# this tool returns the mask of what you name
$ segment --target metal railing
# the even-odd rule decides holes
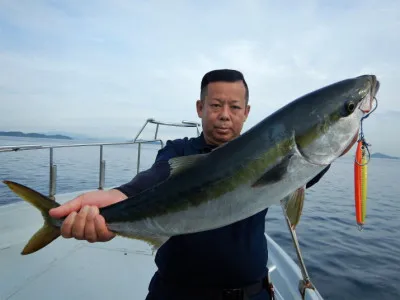
[[[103,189],[105,182],[105,168],[106,162],[103,157],[103,150],[104,146],[113,145],[129,145],[138,144],[137,164],[136,171],[138,173],[140,169],[141,148],[141,144],[159,142],[162,149],[164,145],[162,140],[158,138],[159,125],[178,127],[196,127],[197,131],[197,135],[200,135],[200,124],[195,122],[187,121],[182,121],[182,123],[165,122],[157,121],[152,118],[148,118],[135,137],[132,141],[122,142],[94,143],[69,144],[49,145],[26,145],[4,146],[0,146],[0,152],[11,152],[35,150],[49,149],[49,197],[53,200],[56,193],[57,170],[57,166],[54,162],[54,149],[59,148],[93,147],[99,147],[100,151],[99,166],[99,184],[98,189]],[[148,140],[139,140],[139,137],[149,123],[156,125],[154,139]]]

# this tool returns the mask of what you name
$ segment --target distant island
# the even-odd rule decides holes
[[[375,153],[371,154],[371,158],[378,158],[393,159],[400,159],[399,157],[390,156],[382,153],[376,152],[378,153]]]
[[[48,135],[36,133],[25,133],[18,131],[7,131],[9,132],[4,131],[0,131],[0,136],[4,136],[21,137],[39,138],[58,139],[72,140],[72,138],[68,136],[58,134],[52,135]]]

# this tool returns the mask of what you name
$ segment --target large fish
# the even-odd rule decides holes
[[[167,162],[170,166],[170,176],[159,184],[123,201],[100,209],[100,214],[104,217],[109,229],[118,235],[146,241],[156,249],[172,236],[215,229],[249,217],[295,193],[354,144],[356,140],[362,116],[368,111],[379,88],[379,83],[374,75],[365,75],[340,81],[312,92],[295,100],[264,119],[242,135],[218,148],[210,153],[174,158]],[[59,206],[59,204],[29,188],[11,181],[5,181],[9,188],[39,209],[44,217],[44,226],[30,239],[21,254],[29,254],[46,246],[60,235],[60,227],[63,220],[51,218],[48,213],[49,209]]]

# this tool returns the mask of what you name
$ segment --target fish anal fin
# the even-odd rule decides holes
[[[261,187],[278,182],[279,181],[284,177],[287,172],[287,169],[289,165],[291,157],[293,156],[290,155],[285,157],[279,162],[279,163],[262,175],[257,181],[252,184],[252,187]]]
[[[171,176],[177,174],[194,165],[206,157],[207,157],[208,153],[204,153],[206,154],[197,154],[185,156],[175,157],[170,159],[169,162],[170,168],[170,172]]]
[[[301,187],[296,190],[281,200],[281,204],[285,210],[287,216],[293,229],[298,225],[302,212],[304,204],[305,194],[305,187]]]
[[[137,240],[143,241],[147,243],[151,248],[153,253],[161,247],[169,238],[169,236],[153,235],[148,236],[137,234],[126,234],[119,232],[115,233],[119,236]]]

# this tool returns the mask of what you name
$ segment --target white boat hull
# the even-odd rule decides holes
[[[146,243],[139,241],[118,237],[107,243],[96,243],[92,244],[87,242],[60,238],[36,253],[26,256],[19,255],[21,251],[31,236],[39,228],[43,221],[39,212],[24,201],[0,207],[0,300],[47,299],[145,299],[149,282],[156,269],[151,249]],[[268,268],[269,266],[271,278],[275,287],[277,299],[302,299],[298,289],[301,273],[297,265],[267,234],[269,253]],[[83,191],[74,193],[57,195],[56,199],[60,204],[71,199]],[[305,299],[323,299],[317,291],[308,291]]]

